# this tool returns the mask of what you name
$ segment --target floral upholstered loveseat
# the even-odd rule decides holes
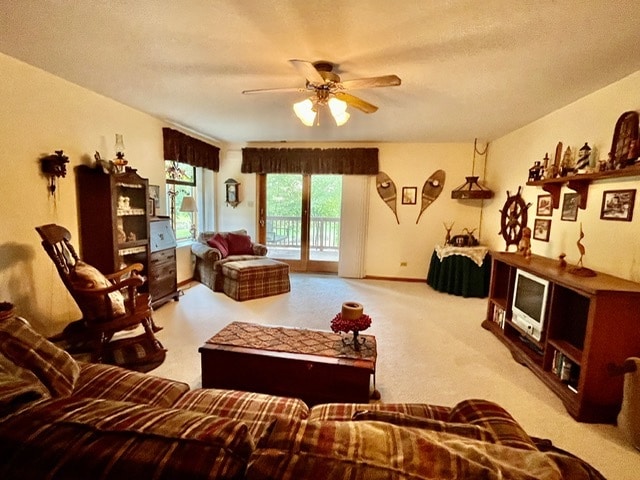
[[[332,404],[309,407],[300,400],[254,393],[211,389],[190,389],[186,384],[108,365],[77,362],[32,330],[26,321],[15,316],[0,321],[0,479],[183,479],[289,479],[373,480],[414,479],[601,479],[599,473],[573,456],[554,450],[546,443],[532,439],[506,411],[492,402],[468,399],[451,408],[424,404]]]
[[[222,266],[225,262],[248,260],[265,257],[268,251],[266,245],[252,242],[245,229],[229,232],[217,232],[209,231],[200,233],[196,242],[192,244],[191,250],[195,258],[194,280],[204,284],[215,292],[222,292],[224,281],[222,273]]]

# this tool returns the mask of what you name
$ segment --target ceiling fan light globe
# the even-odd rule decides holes
[[[345,124],[349,119],[350,118],[350,114],[346,112],[344,112],[336,116],[335,113],[333,116],[337,126],[341,126]]]
[[[304,125],[309,126],[313,126],[315,120],[316,114],[313,103],[310,99],[306,99],[300,102],[294,103],[293,108],[294,112]]]
[[[347,108],[347,103],[335,97],[329,98],[328,104],[332,114],[334,117],[345,113]]]

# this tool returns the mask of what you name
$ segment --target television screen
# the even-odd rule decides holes
[[[544,299],[545,284],[536,281],[523,275],[518,275],[517,290],[515,293],[514,305],[523,312],[527,314],[530,318],[540,323],[542,316],[542,311],[544,304]]]

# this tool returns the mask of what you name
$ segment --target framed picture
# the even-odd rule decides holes
[[[159,199],[159,192],[160,188],[159,185],[149,185],[149,197],[154,200],[157,203]]]
[[[563,202],[561,220],[568,221],[577,221],[577,216],[579,204],[580,196],[578,193],[565,193],[564,195]]]
[[[148,200],[148,208],[149,216],[156,216],[156,201],[152,198],[150,197]]]
[[[149,208],[149,214],[155,217],[157,209],[159,205],[159,201],[160,187],[157,185],[149,185],[149,202],[148,200]]]
[[[552,199],[551,195],[539,195],[537,199],[537,216],[552,216],[553,207],[552,204]]]
[[[402,204],[416,204],[417,191],[417,187],[403,187],[402,192]]]
[[[534,224],[533,238],[537,240],[548,242],[550,237],[550,233],[551,221],[550,219],[535,219]]]
[[[600,218],[606,220],[631,221],[632,219],[636,190],[634,189],[627,190],[619,190],[605,191],[603,195]]]

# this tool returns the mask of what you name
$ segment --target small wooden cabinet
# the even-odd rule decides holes
[[[514,359],[530,368],[563,402],[568,412],[578,421],[613,423],[620,408],[623,391],[623,376],[614,372],[628,357],[640,355],[640,284],[598,272],[595,277],[579,277],[560,267],[558,261],[534,255],[529,260],[515,253],[492,252],[492,269],[487,314],[482,326],[495,334],[510,350]],[[515,278],[517,269],[525,270],[551,282],[545,326],[540,342],[533,341],[511,320]],[[559,359],[565,359],[572,369],[563,376],[557,369]]]
[[[179,292],[177,286],[176,243],[175,237],[172,230],[169,217],[152,217],[150,224],[150,247],[149,272],[148,276],[149,280],[149,289],[152,300],[152,307],[156,308],[172,299],[179,300]]]
[[[75,168],[77,185],[81,258],[105,274],[113,273],[133,263],[141,263],[143,267],[142,275],[147,275],[149,255],[148,181],[132,170],[121,173],[107,174],[102,169],[81,165]],[[146,290],[146,285],[140,290]]]

